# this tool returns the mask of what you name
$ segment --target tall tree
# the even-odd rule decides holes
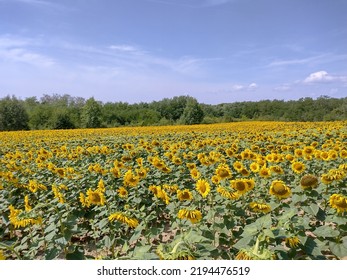
[[[13,96],[8,96],[0,100],[0,130],[4,131],[25,130],[29,129],[28,123],[29,119],[28,115],[22,102]]]
[[[102,109],[100,104],[92,97],[87,100],[83,108],[82,117],[84,124],[85,128],[97,128],[101,126],[101,115]]]
[[[181,117],[181,122],[184,124],[190,125],[191,124],[197,124],[201,123],[204,117],[204,113],[200,105],[195,98],[189,98],[184,109],[183,113]]]

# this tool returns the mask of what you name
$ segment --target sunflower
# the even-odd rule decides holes
[[[90,205],[99,205],[101,206],[105,204],[105,198],[103,192],[102,192],[99,190],[93,191],[92,189],[88,189],[86,195],[87,195],[86,200],[89,204]]]
[[[200,193],[203,198],[204,198],[209,194],[211,187],[210,189],[210,184],[205,180],[203,179],[201,179],[197,181],[196,186],[196,190]]]
[[[244,179],[238,179],[236,180],[232,180],[231,183],[231,187],[234,189],[241,195],[245,193],[250,190],[249,188],[250,186],[248,182],[248,180]]]
[[[252,211],[256,212],[267,213],[271,211],[271,206],[265,203],[251,202],[249,205],[252,210]]]
[[[323,184],[327,185],[333,182],[333,178],[331,178],[331,176],[329,174],[325,173],[321,175],[321,179],[322,183],[325,183]]]
[[[198,222],[202,219],[202,215],[200,211],[199,210],[181,209],[180,209],[177,216],[180,219],[186,219],[190,220],[193,224]]]
[[[133,187],[137,186],[140,180],[140,177],[136,175],[135,176],[131,170],[128,170],[124,175],[124,180],[123,178],[124,184],[124,185],[129,186],[133,186]]]
[[[233,167],[236,171],[240,172],[244,167],[242,163],[238,161],[236,161],[233,163]]]
[[[259,172],[260,168],[259,164],[256,162],[252,162],[249,167],[251,171],[255,173]]]
[[[117,190],[119,197],[124,198],[126,198],[128,195],[128,191],[123,187],[121,187]]]
[[[284,171],[282,167],[278,165],[273,165],[275,166],[271,166],[270,169],[271,171],[277,174],[284,174]]]
[[[32,208],[29,203],[29,198],[27,194],[24,198],[25,210],[27,212],[29,212]]]
[[[220,179],[217,175],[213,175],[211,179],[212,183],[216,184],[216,185],[220,183]]]
[[[292,167],[291,165],[293,171],[298,174],[302,173],[305,169],[305,165],[303,163],[296,161],[292,163]]]
[[[220,181],[231,177],[231,172],[229,166],[226,164],[220,164],[215,171],[216,177],[217,175]]]
[[[198,180],[200,178],[201,174],[195,167],[194,169],[190,170],[190,174],[191,176],[194,180]]]
[[[136,218],[132,218],[125,214],[121,212],[118,212],[111,214],[108,218],[111,222],[116,220],[117,221],[127,225],[131,228],[135,228],[137,227],[139,223],[137,219]]]
[[[259,175],[264,178],[267,178],[271,176],[271,170],[265,166],[264,166],[262,167],[261,167],[259,171]]]
[[[291,191],[289,187],[285,185],[286,184],[282,181],[280,180],[277,180],[273,181],[270,187],[269,194],[272,195],[273,195],[279,198],[288,198],[290,195],[291,197]]]
[[[250,171],[248,170],[244,167],[245,168],[242,168],[239,172],[242,176],[247,177],[250,175]]]
[[[342,213],[345,211],[347,211],[347,197],[344,196],[340,194],[334,194],[330,197],[329,202],[331,207],[337,210],[338,213]]]
[[[235,200],[239,198],[240,197],[240,193],[236,191],[234,192],[231,191],[224,187],[220,186],[217,187],[217,192],[222,196],[229,199]]]
[[[177,190],[177,196],[180,201],[188,200],[192,200],[193,198],[193,196],[189,189],[183,189],[185,190],[180,191],[182,190]]]
[[[289,237],[285,238],[285,243],[288,247],[293,248],[297,248],[301,242],[300,243],[300,239],[296,236],[291,236],[293,237]]]
[[[0,260],[6,260],[6,258],[3,252],[3,250],[0,250]]]
[[[318,183],[318,178],[316,176],[312,175],[305,175],[301,178],[300,183],[301,187],[304,189],[313,188],[317,187]]]
[[[135,170],[137,175],[140,179],[144,179],[147,175],[147,169],[142,167],[140,168]]]

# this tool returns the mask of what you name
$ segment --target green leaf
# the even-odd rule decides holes
[[[314,216],[316,216],[319,210],[320,209],[318,205],[314,204],[313,204],[309,206],[302,206],[302,208],[305,212]]]
[[[272,224],[271,215],[269,214],[266,215],[261,217],[256,220],[254,224],[257,226],[258,230],[265,228],[267,228],[271,227]]]
[[[85,258],[84,253],[82,248],[78,247],[76,247],[74,251],[74,252],[66,254],[66,259],[69,260],[84,260]]]
[[[134,231],[133,235],[132,236],[129,240],[129,241],[127,242],[132,243],[138,239],[141,235],[143,228],[143,226],[138,226]]]
[[[329,242],[329,248],[332,253],[337,257],[341,259],[347,256],[347,245],[343,243],[341,243]]]
[[[318,237],[324,237],[322,238],[331,237],[336,237],[340,234],[338,230],[334,229],[327,225],[325,225],[317,228],[312,232]]]
[[[244,227],[244,230],[242,234],[240,235],[244,237],[257,235],[258,233],[258,228],[255,224],[254,222],[253,224],[247,225]]]
[[[347,256],[347,237],[343,237],[345,238],[345,241],[342,243],[329,242],[329,248],[334,255],[341,259]]]
[[[249,243],[253,240],[253,236],[246,236],[242,238],[236,242],[233,246],[235,248],[239,250],[244,248],[248,248],[249,247]]]
[[[50,249],[45,252],[45,259],[47,260],[51,260],[55,259],[59,256],[60,252],[60,250],[59,250],[55,247],[54,247]]]

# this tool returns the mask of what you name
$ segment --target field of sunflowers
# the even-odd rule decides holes
[[[242,259],[276,259],[280,260],[307,259],[341,259],[347,256],[347,122],[294,123],[284,122],[237,122],[233,123],[208,125],[71,130],[0,132],[0,259]]]

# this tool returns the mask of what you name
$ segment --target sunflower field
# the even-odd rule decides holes
[[[129,127],[125,128],[6,132],[0,132],[0,259],[235,259],[275,259],[279,260],[306,259],[341,259],[347,256],[347,122],[294,123],[284,122],[238,122],[225,124],[155,127]]]

